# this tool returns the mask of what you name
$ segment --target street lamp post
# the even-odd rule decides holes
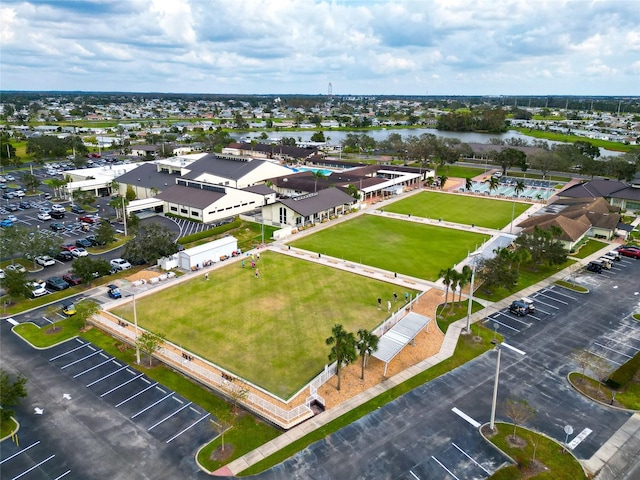
[[[479,251],[470,255],[472,262],[472,273],[470,283],[469,301],[468,305],[467,318],[466,330],[467,334],[471,334],[470,323],[470,318],[472,310],[473,298],[474,288],[474,284],[476,265],[476,258],[479,253]]]
[[[501,347],[495,342],[491,342],[496,345],[495,349],[497,350],[497,359],[495,376],[494,383],[493,395],[491,412],[490,423],[490,428],[492,432],[495,430],[495,414],[497,401],[497,397],[499,377],[500,366],[501,352]]]
[[[138,365],[139,363],[140,365],[140,350],[138,342],[138,332],[137,313],[135,297],[135,293],[133,296],[133,312],[134,316],[135,334],[136,361]]]

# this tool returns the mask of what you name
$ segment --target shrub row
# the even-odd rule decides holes
[[[178,241],[179,244],[183,245],[216,235],[221,234],[233,229],[240,227],[242,223],[240,219],[235,219],[233,222],[223,225],[182,237]]]
[[[640,351],[636,355],[618,368],[609,376],[607,383],[611,388],[618,389],[622,388],[628,384],[634,377],[640,368]]]

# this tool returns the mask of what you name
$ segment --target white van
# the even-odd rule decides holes
[[[615,250],[608,252],[602,257],[610,259],[614,261],[620,261],[621,259],[619,252]]]

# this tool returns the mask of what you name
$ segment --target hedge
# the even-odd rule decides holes
[[[178,241],[179,244],[183,245],[197,241],[203,239],[216,235],[221,234],[233,229],[240,227],[242,223],[242,221],[236,218],[233,222],[216,227],[189,235],[180,238]]]
[[[618,368],[610,375],[606,383],[613,389],[620,389],[627,385],[634,377],[640,368],[640,351],[636,355]]]

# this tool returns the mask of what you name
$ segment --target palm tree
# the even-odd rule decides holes
[[[446,308],[448,300],[448,292],[450,287],[453,283],[455,274],[458,273],[452,268],[450,267],[446,269],[442,269],[439,273],[439,277],[443,278],[443,283],[445,286],[445,303],[443,308]]]
[[[473,182],[472,178],[468,177],[465,182],[465,188],[467,192],[471,191],[471,190],[473,186]]]
[[[472,269],[469,265],[465,265],[459,275],[458,280],[458,285],[460,288],[459,294],[459,298],[458,302],[461,302],[462,289],[471,282]]]
[[[314,179],[314,193],[317,192],[317,185],[318,179],[324,179],[327,177],[322,172],[318,170],[319,171],[312,171],[312,175]]]
[[[359,354],[362,358],[362,362],[361,379],[365,380],[364,379],[364,372],[368,357],[374,352],[377,351],[379,342],[379,337],[365,329],[360,329],[358,332],[358,340],[356,345]]]
[[[438,177],[441,191],[443,189],[448,178],[446,175],[442,175]]]
[[[336,362],[336,369],[338,381],[337,386],[337,390],[340,391],[341,381],[341,369],[343,365],[347,365],[353,362],[357,358],[356,347],[356,340],[354,334],[345,331],[342,325],[336,323],[332,330],[332,336],[326,339],[326,344],[331,346],[331,350],[328,357],[330,362]]]
[[[491,192],[498,189],[499,185],[499,179],[496,177],[492,176],[484,182],[487,183],[489,187],[490,192]]]
[[[514,188],[514,192],[517,198],[526,188],[526,185],[524,181],[522,180],[518,180]]]

